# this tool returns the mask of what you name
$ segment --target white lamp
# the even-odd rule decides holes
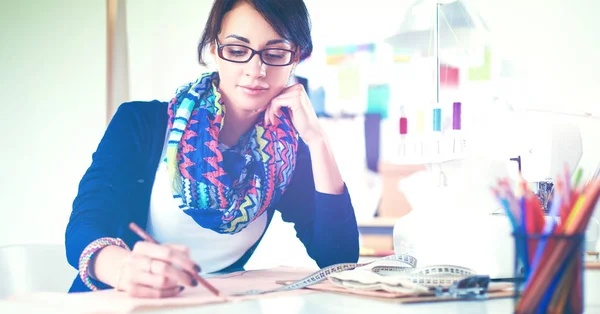
[[[439,103],[440,69],[440,49],[457,48],[467,49],[474,48],[480,48],[482,40],[487,36],[488,27],[467,0],[417,0],[407,11],[396,33],[385,40],[393,47],[426,53],[432,52],[436,59],[436,75],[435,79],[436,103]]]

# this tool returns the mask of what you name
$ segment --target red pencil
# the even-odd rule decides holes
[[[549,256],[545,263],[533,271],[530,285],[526,287],[517,306],[517,312],[522,313],[527,313],[533,311],[549,284],[551,280],[567,257],[565,253],[571,249],[573,243],[560,241],[553,250],[548,252]],[[584,193],[585,197],[585,202],[576,218],[574,219],[573,223],[569,225],[565,225],[566,220],[561,221],[562,231],[564,235],[570,235],[579,234],[584,232],[594,208],[600,192],[600,180],[589,185]]]
[[[129,226],[130,229],[139,236],[145,241],[150,242],[156,244],[160,243],[157,241],[136,224],[132,221]],[[207,281],[194,272],[190,272],[192,273],[187,273],[193,278],[200,283],[207,289],[216,296],[219,296],[219,291]]]

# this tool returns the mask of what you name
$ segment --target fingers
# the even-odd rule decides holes
[[[177,281],[172,279],[168,276],[161,274],[150,273],[140,269],[132,270],[131,278],[131,282],[132,286],[140,285],[152,288],[161,290],[174,288],[180,286]]]
[[[272,100],[265,113],[265,125],[270,125],[274,124],[278,121],[282,114],[281,108],[285,107],[290,108],[293,112],[294,108],[293,103],[297,101],[293,99],[288,97],[280,97],[278,96]]]
[[[200,271],[200,267],[193,262],[189,256],[189,249],[184,246],[171,244],[167,245],[160,245],[144,241],[140,241],[135,245],[129,258],[125,265],[124,276],[125,281],[123,287],[130,296],[146,298],[158,298],[171,297],[180,293],[184,288],[184,286],[197,286],[198,282],[191,277],[191,273]]]
[[[296,83],[294,84],[286,87],[282,90],[281,94],[292,91],[305,91],[304,89],[304,85],[303,85],[300,83]]]
[[[146,256],[137,254],[132,254],[128,261],[124,270],[124,277],[125,281],[122,287],[130,296],[148,298],[159,298],[175,296],[184,289],[184,285],[191,286],[196,286],[197,282],[190,278],[187,274],[168,263],[160,260],[152,259]]]
[[[189,253],[190,253],[189,247],[183,245],[173,244],[164,244],[164,245],[180,252],[189,257]],[[194,270],[198,273],[201,272],[201,267],[197,264],[194,263],[194,267],[193,265]]]
[[[290,109],[290,114],[301,109],[303,103],[303,99],[308,97],[305,90],[303,85],[298,83],[284,88],[279,95],[273,98],[267,107],[265,111],[264,118],[264,124],[268,126],[268,125],[275,124],[276,122],[282,114],[281,108],[286,107]]]
[[[264,118],[263,116],[264,121],[263,121],[265,126],[269,126],[271,124],[270,113],[273,102],[273,99],[270,104],[266,107],[266,109],[264,113]]]
[[[183,286],[197,286],[198,282],[191,277],[191,273],[200,271],[200,267],[190,260],[189,255],[189,251],[186,247],[174,245],[161,245],[139,241],[134,247],[131,258],[132,277],[130,281],[131,285],[143,285],[161,289],[168,288],[172,288],[178,285]]]
[[[184,287],[178,286],[173,288],[163,289],[156,289],[140,285],[136,285],[130,288],[127,292],[130,296],[134,297],[145,298],[163,298],[176,296],[178,294],[184,289]]]
[[[171,288],[178,285],[191,286],[195,286],[199,284],[186,273],[169,263],[159,260],[140,255],[131,256],[133,261],[132,268],[132,277],[130,281],[136,284],[140,284],[150,286],[156,288]]]
[[[190,249],[186,246],[175,244],[164,244],[164,246],[168,247],[175,250],[179,251],[187,255],[189,255]]]
[[[173,245],[160,245],[154,244],[144,241],[139,241],[134,247],[133,254],[143,255],[153,259],[163,261],[169,264],[171,264],[187,272],[191,273],[200,271],[200,267],[193,262],[189,257],[189,253]]]
[[[294,84],[294,85],[284,88],[280,94],[271,100],[265,111],[264,118],[264,123],[266,126],[275,124],[279,119],[283,113],[281,108],[286,107],[290,109],[289,113],[291,117],[296,113],[303,111],[303,106],[307,106],[309,103],[308,96],[302,84]],[[312,107],[310,107],[311,111]]]

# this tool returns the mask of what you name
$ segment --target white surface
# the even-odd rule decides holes
[[[61,245],[21,245],[17,246],[12,246],[0,247],[0,299],[19,293],[40,291],[63,292],[67,292],[71,284],[77,273],[77,271],[66,262],[64,247]],[[0,313],[10,313],[4,312],[0,311]]]
[[[280,266],[288,266],[309,268],[313,269],[318,268],[316,262],[309,257],[303,244],[297,237],[293,224],[283,221],[279,211],[275,211],[270,224],[263,238],[248,261],[245,266],[246,270],[270,268]]]
[[[3,193],[0,199],[0,246],[29,243],[63,243],[65,228],[79,181],[91,161],[91,155],[96,148],[105,128],[106,70],[106,1],[34,0],[0,1],[0,133],[0,146],[2,150],[0,157],[0,189]]]
[[[573,176],[576,172],[577,167],[580,163],[583,153],[582,137],[580,127],[575,123],[571,121],[562,121],[555,119],[550,119],[539,114],[535,119],[526,119],[528,115],[520,115],[521,121],[516,123],[521,135],[518,141],[518,155],[521,156],[522,174],[524,179],[529,182],[538,182],[550,180],[554,180],[558,174],[564,173],[565,164]],[[585,170],[590,171],[595,168]]]
[[[276,298],[208,306],[175,310],[171,309],[164,311],[150,311],[146,313],[167,313],[180,314],[193,313],[197,314],[210,313],[248,313],[277,314],[281,313],[294,314],[344,314],[385,313],[438,314],[482,314],[511,313],[513,308],[513,299],[502,299],[483,301],[448,302],[411,304],[398,304],[391,302],[380,301],[350,296],[325,293],[319,293],[301,296]],[[600,313],[600,305],[594,305],[585,307],[585,313]]]
[[[600,82],[600,78],[597,74],[600,68],[598,37],[596,31],[600,26],[600,20],[597,15],[600,4],[597,0],[560,1],[532,0],[525,1],[515,0],[503,1],[500,7],[495,0],[474,0],[473,2],[478,8],[483,19],[490,29],[495,50],[493,58],[500,56],[508,60],[515,80],[499,95],[523,106],[561,111],[578,111],[589,110],[598,106],[597,87]]]
[[[278,314],[282,313],[291,314],[352,314],[375,313],[385,314],[389,313],[440,314],[483,314],[512,313],[513,303],[511,298],[482,301],[444,302],[436,303],[402,304],[347,295],[317,292],[313,294],[298,296],[290,296],[221,304],[176,308],[172,308],[141,311],[136,313],[159,314],[166,313],[178,314],[229,313],[236,314],[240,313],[255,314]],[[593,314],[600,313],[600,300],[596,297],[600,292],[600,271],[586,272],[585,281],[585,313]],[[47,307],[33,306],[29,304],[17,304],[5,303],[0,300],[0,313],[61,313]]]
[[[134,100],[155,100],[170,101],[178,87],[196,79],[206,69],[198,64],[197,57],[197,45],[200,38],[213,1],[207,0],[179,0],[176,5],[159,0],[126,0],[129,59],[129,73],[130,97]],[[207,61],[212,61],[209,54]]]
[[[491,192],[490,187],[495,185],[498,178],[511,176],[511,171],[512,162],[495,158],[477,157],[470,157],[460,160],[455,160],[433,165],[428,165],[427,171],[420,171],[398,181],[398,188],[406,197],[413,211],[434,216],[441,214],[450,214],[455,215],[457,219],[465,220],[471,214],[485,214],[493,212],[500,208],[500,204]],[[446,186],[440,186],[440,174],[444,175]]]
[[[445,314],[458,313],[462,314],[511,313],[512,303],[511,299],[499,300],[492,300],[485,302],[463,302],[416,304],[399,304],[343,295],[324,293],[319,293],[302,296],[284,297],[226,304],[176,310],[160,311],[153,311],[147,313],[171,313],[175,314],[194,313],[200,314],[205,313],[248,313],[277,314],[281,313],[292,314],[312,314],[317,313],[321,314],[386,313],[402,313]]]
[[[493,278],[509,278],[513,277],[514,251],[514,240],[511,235],[512,228],[506,216],[486,215],[473,215],[468,219],[461,219],[456,215],[449,214],[436,215],[434,220],[427,214],[419,214],[413,211],[398,220],[394,228],[394,249],[397,254],[401,254],[403,248],[412,247],[415,252],[411,254],[417,258],[418,267],[448,264],[470,268],[480,274],[486,274]]]

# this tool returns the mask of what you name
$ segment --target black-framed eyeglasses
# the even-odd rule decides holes
[[[266,48],[258,51],[246,46],[238,44],[219,44],[217,41],[218,52],[218,56],[224,60],[236,63],[247,63],[253,58],[255,54],[258,54],[262,62],[267,65],[274,66],[286,66],[291,64],[294,62],[295,52],[292,50],[280,48]]]

